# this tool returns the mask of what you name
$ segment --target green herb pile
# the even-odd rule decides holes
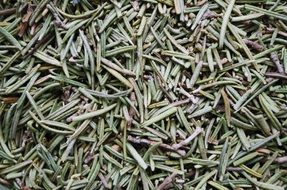
[[[0,189],[31,190],[45,189],[50,190],[142,189],[147,190],[181,189],[194,190],[214,189],[223,190],[252,190],[256,189],[281,190],[287,187],[287,16],[287,2],[282,0],[86,0],[0,0]]]

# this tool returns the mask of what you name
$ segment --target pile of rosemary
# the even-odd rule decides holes
[[[256,189],[282,190],[287,187],[287,28],[287,2],[283,0],[98,0],[17,0],[0,0],[0,189],[34,190],[43,189],[51,190],[138,189],[150,190],[176,189],[199,190],[209,189],[228,190],[252,190]]]

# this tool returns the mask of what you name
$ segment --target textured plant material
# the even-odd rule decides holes
[[[286,135],[287,119],[287,3],[283,0],[114,0],[107,1],[69,0],[56,1],[42,0],[27,1],[2,0],[0,4],[0,189],[32,190],[37,189],[85,189],[145,189],[217,189],[221,190],[236,189],[260,189],[281,190],[286,189],[287,179]]]

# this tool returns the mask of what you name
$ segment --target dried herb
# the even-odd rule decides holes
[[[77,0],[50,1],[46,0],[24,1],[2,0],[0,4],[0,189],[85,189],[191,189],[258,189],[282,190],[287,188],[286,128],[287,124],[287,2],[280,0],[136,0],[99,1]]]

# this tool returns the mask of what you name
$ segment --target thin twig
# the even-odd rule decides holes
[[[176,176],[177,174],[178,173],[174,172],[172,174],[166,177],[162,183],[158,186],[157,190],[162,190],[166,189],[167,186],[171,183],[172,183],[172,182]]]
[[[277,53],[273,52],[272,52],[270,56],[270,58],[275,65],[276,65],[277,69],[278,72],[282,74],[283,72],[284,74],[284,70],[282,64],[281,64]]]
[[[179,143],[172,145],[173,148],[178,149],[183,146],[187,144],[191,141],[198,135],[202,132],[202,129],[198,127],[199,128],[196,128],[194,132],[193,131],[193,135],[192,133],[188,138],[184,140]]]
[[[8,9],[0,10],[0,16],[10,15],[16,13],[16,8],[12,8]]]
[[[264,50],[263,46],[256,42],[250,41],[252,40],[244,39],[243,38],[244,43],[249,47],[257,51],[259,51],[259,52]]]
[[[275,162],[280,164],[287,163],[287,156],[282,156],[284,157],[279,157],[275,159]]]
[[[128,136],[128,141],[138,144],[142,144],[151,145],[157,144],[159,142],[149,140],[147,139],[143,139],[137,138],[130,136]],[[184,150],[178,150],[171,146],[167,144],[163,143],[162,143],[158,146],[160,147],[170,151],[173,151],[181,155],[181,156],[185,156],[185,154],[186,154]]]
[[[98,173],[100,174],[98,175],[103,185],[106,189],[110,189],[110,185],[109,187],[106,177],[105,179],[105,175],[104,177],[102,173]]]

